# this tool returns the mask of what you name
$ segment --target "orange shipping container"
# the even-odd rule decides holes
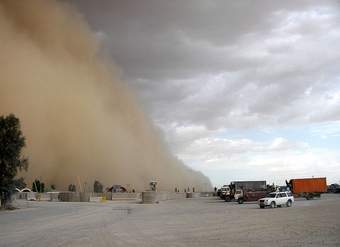
[[[326,192],[327,190],[326,178],[325,177],[323,178],[310,178],[298,179],[294,179],[290,180],[290,182],[292,186],[292,191],[294,194],[301,193],[319,193]]]

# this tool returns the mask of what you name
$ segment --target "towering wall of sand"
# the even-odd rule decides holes
[[[98,45],[86,23],[72,7],[60,2],[41,0],[23,1],[1,0],[0,8],[0,115],[13,113],[20,118],[24,134],[27,139],[27,147],[24,153],[29,157],[30,167],[25,176],[28,182],[37,177],[50,184],[54,184],[61,189],[65,189],[70,182],[78,185],[78,177],[82,183],[92,184],[95,178],[107,186],[111,184],[129,184],[134,188],[141,190],[145,188],[150,180],[158,180],[161,189],[172,190],[176,187],[185,188],[189,186],[201,189],[210,185],[209,180],[200,173],[192,171],[170,155],[164,147],[149,121],[141,111],[130,92],[109,63],[98,57]]]

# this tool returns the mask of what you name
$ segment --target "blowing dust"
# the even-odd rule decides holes
[[[48,184],[54,184],[59,189],[66,189],[69,184],[93,184],[93,180],[99,180],[106,186],[114,184],[128,185],[132,188],[139,190],[147,188],[149,180],[159,181],[159,189],[172,191],[175,187],[183,189],[189,187],[203,190],[210,186],[209,180],[200,173],[189,169],[167,151],[157,133],[138,105],[129,89],[120,79],[119,74],[110,63],[98,55],[99,46],[85,21],[71,6],[63,2],[41,0],[25,1],[1,0],[0,8],[0,115],[14,114],[21,120],[23,132],[27,140],[25,154],[29,159],[30,164],[28,172],[23,174],[29,185],[36,177]]]

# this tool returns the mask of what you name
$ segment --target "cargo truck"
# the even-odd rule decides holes
[[[245,201],[256,201],[260,198],[264,197],[265,196],[267,191],[266,181],[235,181],[230,183],[229,188],[230,188],[228,192],[230,192],[225,194],[225,200],[228,201],[234,200],[241,204]]]
[[[287,180],[286,183],[288,187],[289,187],[292,193],[296,196],[305,197],[307,200],[312,199],[315,197],[320,197],[321,193],[323,193],[327,192],[327,185],[325,176],[320,178],[308,178],[296,179],[292,179],[288,182]]]

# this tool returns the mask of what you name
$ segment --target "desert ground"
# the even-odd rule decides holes
[[[215,198],[200,198],[163,201],[158,204],[141,204],[129,202],[81,203],[53,202],[36,202],[18,201],[20,209],[0,212],[0,247],[32,246],[36,247],[55,246],[140,246],[267,246],[340,246],[340,195],[332,194],[325,194],[319,199],[311,200],[297,199],[292,208],[260,209],[255,203],[246,203],[242,205],[233,202],[227,203]]]

